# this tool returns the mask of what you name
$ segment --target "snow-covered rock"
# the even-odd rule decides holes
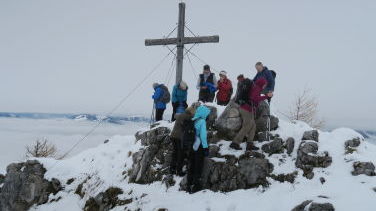
[[[7,168],[7,173],[4,179],[2,186],[0,190],[0,211],[25,211],[29,209],[32,205],[37,204],[42,204],[48,201],[49,194],[56,193],[61,190],[60,182],[56,179],[52,179],[51,183],[44,178],[46,170],[38,161],[33,160],[29,160],[24,163],[16,163],[10,164]]]

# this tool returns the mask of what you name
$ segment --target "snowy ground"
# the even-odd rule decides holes
[[[375,199],[376,195],[372,188],[376,187],[376,177],[361,176],[351,176],[352,166],[353,161],[376,161],[376,146],[367,142],[362,142],[355,154],[345,155],[344,141],[361,136],[351,129],[342,128],[329,132],[320,132],[319,151],[328,151],[333,158],[332,165],[324,169],[318,168],[314,170],[315,176],[312,180],[305,179],[300,171],[294,184],[277,182],[272,180],[269,188],[259,188],[247,190],[240,190],[228,193],[217,193],[206,190],[192,195],[177,190],[181,178],[176,178],[178,184],[168,189],[159,182],[148,185],[129,184],[124,173],[132,166],[132,159],[129,152],[135,152],[141,147],[140,142],[136,143],[133,136],[115,136],[106,144],[101,144],[97,147],[85,151],[71,158],[57,162],[51,159],[40,159],[48,170],[46,175],[47,179],[57,178],[65,184],[68,179],[75,178],[73,184],[67,185],[64,190],[51,198],[62,197],[59,201],[35,207],[31,210],[45,211],[54,210],[82,210],[86,200],[111,186],[116,186],[124,189],[124,194],[120,195],[121,199],[133,198],[133,203],[126,205],[131,211],[140,208],[144,210],[158,210],[158,208],[166,208],[170,210],[188,211],[193,210],[254,210],[261,211],[290,210],[305,200],[313,200],[317,202],[330,202],[335,206],[336,210],[345,211],[359,210],[364,211],[373,211],[376,205]],[[294,137],[298,142],[291,157],[284,154],[274,155],[269,158],[274,165],[274,173],[290,173],[296,169],[294,163],[296,156],[297,147],[304,131],[312,129],[304,123],[293,124],[282,121],[279,128],[276,132],[283,138]],[[73,193],[78,185],[83,182],[86,194],[83,199]],[[234,153],[231,149],[225,148],[221,153]],[[324,176],[326,183],[322,185],[319,178]],[[112,210],[124,210],[125,206],[115,208]]]
[[[77,141],[94,126],[97,122],[82,120],[58,119],[33,119],[11,118],[0,118],[0,141],[1,145],[0,150],[0,173],[5,173],[6,166],[10,163],[16,161],[21,161],[25,159],[25,147],[34,143],[38,139],[46,137],[50,142],[55,144],[58,150],[58,154],[63,154]],[[91,135],[81,144],[76,147],[69,156],[74,155],[86,149],[95,147],[107,139],[117,134],[120,135],[132,135],[141,128],[146,126],[147,123],[140,123],[130,122],[123,125],[104,123]]]

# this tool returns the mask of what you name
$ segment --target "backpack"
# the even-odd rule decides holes
[[[195,141],[196,136],[195,132],[194,121],[190,119],[186,120],[184,120],[183,125],[183,132],[182,136],[184,136],[181,138],[182,142],[181,141],[182,146],[181,146],[183,150],[188,150],[192,149],[192,147]]]
[[[163,90],[163,94],[160,100],[162,102],[166,104],[168,104],[170,102],[171,98],[171,97],[170,93],[168,89],[165,85],[161,85],[161,89]]]
[[[277,74],[274,70],[270,70],[271,73],[274,79],[275,79]]]
[[[252,88],[254,83],[253,80],[246,78],[245,80],[241,82],[239,87],[238,88],[238,94],[235,100],[236,103],[240,105],[247,104],[249,104],[250,99],[249,98],[249,92],[250,92]]]

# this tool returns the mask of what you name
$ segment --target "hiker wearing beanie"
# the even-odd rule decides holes
[[[163,114],[166,108],[166,104],[170,102],[170,94],[167,87],[163,84],[154,83],[153,85],[154,93],[152,96],[153,101],[154,99],[155,115],[155,121],[159,121],[163,119]]]
[[[220,78],[217,84],[218,91],[216,96],[218,105],[227,106],[231,98],[233,91],[232,83],[231,82],[227,77],[227,72],[225,71],[221,71],[219,74]]]
[[[172,100],[173,113],[171,119],[171,121],[175,121],[177,112],[179,114],[184,113],[184,110],[188,107],[187,102],[187,92],[188,88],[187,84],[183,81],[182,81],[178,84],[174,85],[172,93],[172,97],[171,102]]]
[[[188,156],[191,150],[194,140],[194,126],[191,126],[193,131],[193,136],[192,140],[189,140],[189,137],[183,137],[187,136],[187,130],[189,130],[188,125],[193,123],[192,119],[198,106],[197,104],[193,104],[186,109],[184,113],[178,115],[175,122],[174,126],[170,135],[170,138],[173,144],[173,150],[171,163],[170,168],[170,173],[175,174],[179,176],[183,176],[184,175],[183,171],[183,167],[184,161]]]
[[[208,65],[204,65],[203,69],[203,73],[199,75],[198,81],[196,86],[199,91],[199,100],[203,102],[213,102],[214,99],[217,86],[217,80],[214,73],[211,73],[210,66]]]
[[[239,111],[242,119],[242,125],[241,129],[230,145],[231,148],[238,150],[240,150],[240,143],[242,143],[245,139],[247,143],[247,150],[258,150],[258,148],[254,146],[252,142],[254,138],[256,130],[255,115],[256,110],[260,102],[268,98],[268,97],[272,97],[272,93],[268,93],[268,96],[261,96],[262,89],[263,91],[267,85],[267,80],[263,78],[258,78],[255,82],[251,83],[250,87],[248,90],[248,95],[247,99],[242,100],[238,100],[240,107]]]

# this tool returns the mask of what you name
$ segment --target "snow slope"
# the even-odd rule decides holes
[[[25,158],[26,146],[32,145],[37,139],[46,138],[51,143],[55,144],[59,155],[64,154],[75,143],[79,140],[98,123],[94,121],[80,121],[71,119],[63,118],[28,118],[21,117],[17,118],[2,117],[0,120],[0,138],[1,142],[0,153],[0,173],[5,173],[6,166],[10,163],[15,162],[22,162]],[[114,124],[107,122],[105,122],[81,144],[80,144],[68,155],[71,156],[90,148],[97,146],[105,140],[111,137],[115,134],[124,135],[132,135],[141,127],[148,125],[148,122],[131,122],[129,121],[122,124]]]
[[[356,176],[351,175],[353,161],[376,161],[376,145],[363,141],[356,152],[345,156],[344,141],[362,136],[353,130],[344,128],[340,128],[330,132],[320,132],[319,151],[328,151],[334,161],[328,168],[322,169],[318,168],[314,169],[315,177],[311,180],[304,178],[300,169],[294,184],[278,182],[270,179],[270,187],[236,191],[228,193],[213,192],[205,190],[191,195],[184,192],[178,191],[181,178],[174,177],[177,181],[176,185],[167,189],[160,181],[149,185],[129,184],[124,174],[132,165],[132,154],[142,147],[133,136],[115,136],[107,143],[85,151],[69,159],[58,161],[51,159],[39,159],[47,169],[46,178],[58,178],[64,185],[69,178],[75,178],[74,182],[69,185],[65,185],[65,189],[54,196],[50,199],[62,197],[59,201],[33,207],[32,210],[44,211],[57,210],[82,210],[86,200],[111,186],[119,187],[125,191],[119,198],[124,199],[133,198],[133,202],[126,207],[132,210],[139,208],[143,210],[158,210],[158,208],[166,208],[170,210],[188,211],[195,210],[258,210],[262,211],[289,210],[305,200],[313,200],[317,202],[331,202],[337,210],[351,210],[371,211],[376,209],[376,193],[372,188],[376,187],[376,177],[370,177],[362,175]],[[285,154],[272,155],[269,159],[274,165],[274,173],[290,173],[296,169],[295,163],[297,148],[304,131],[312,129],[307,125],[298,121],[294,124],[281,120],[279,128],[276,132],[284,139],[292,136],[296,141],[295,148],[291,157]],[[83,189],[86,193],[83,199],[74,193],[78,185],[84,182]],[[221,154],[237,153],[224,145]],[[319,177],[324,177],[327,181],[322,185]],[[124,210],[124,206],[115,208],[112,210]]]

